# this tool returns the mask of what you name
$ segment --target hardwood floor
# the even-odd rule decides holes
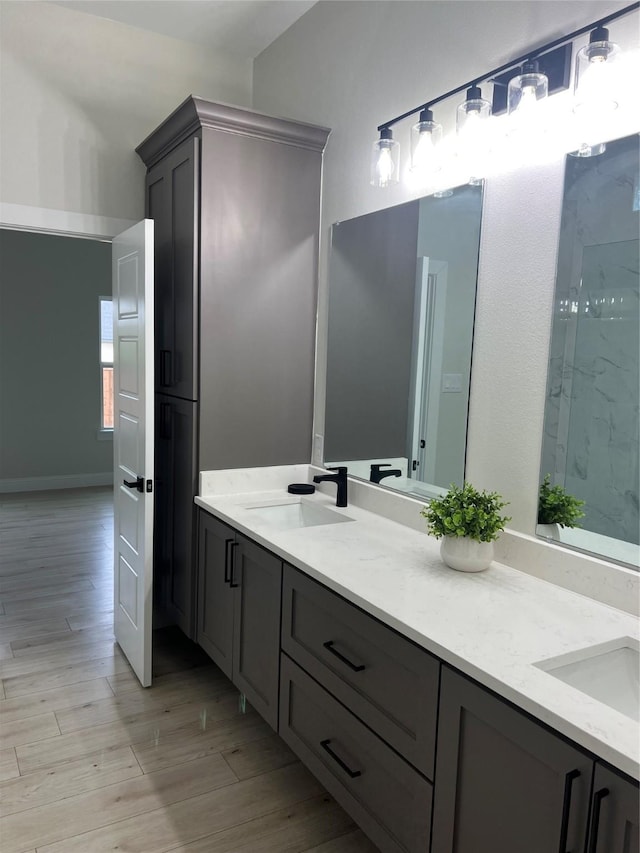
[[[255,711],[239,712],[237,691],[201,650],[174,628],[156,632],[154,643],[154,687],[143,690],[114,642],[112,630],[112,494],[110,488],[0,495],[0,804],[0,848],[3,853],[159,853],[164,850],[200,853],[375,853],[375,849]]]

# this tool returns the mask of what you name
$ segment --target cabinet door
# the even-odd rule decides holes
[[[282,564],[279,558],[237,533],[237,547],[233,556],[231,584],[235,593],[234,610],[233,683],[244,693],[251,704],[276,731],[278,723],[278,703]]]
[[[592,769],[591,759],[561,738],[467,679],[444,667],[442,673],[435,783],[432,853],[556,853],[560,850],[580,853],[584,850]]]
[[[198,232],[199,138],[191,138],[175,149],[147,173],[147,214],[155,222],[155,291],[156,389],[186,399],[197,399],[197,376],[198,314],[197,308]]]
[[[232,678],[233,660],[232,654],[233,640],[233,591],[230,585],[231,550],[235,542],[235,531],[205,512],[199,511],[198,553],[198,617],[197,642],[228,677]]]
[[[154,534],[154,602],[161,615],[160,623],[176,624],[191,639],[195,639],[195,579],[196,571],[194,550],[195,530],[195,509],[193,502],[197,480],[195,453],[197,404],[164,395],[156,395],[156,438],[155,451],[156,473],[156,490]]]
[[[588,853],[639,853],[640,847],[639,819],[640,807],[638,784],[596,763],[594,782],[589,844],[587,848]]]

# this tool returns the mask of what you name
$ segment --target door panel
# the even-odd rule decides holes
[[[198,403],[158,394],[156,398],[156,414],[158,426],[156,433],[156,478],[157,482],[154,548],[156,557],[155,575],[156,585],[154,600],[158,624],[176,624],[191,640],[196,638],[196,569],[195,562],[196,540],[194,496],[197,488],[197,472],[195,454]]]
[[[114,519],[115,539],[114,568],[114,627],[116,639],[144,687],[151,684],[151,653],[153,561],[152,544],[153,533],[154,425],[153,400],[153,222],[145,219],[113,240],[114,366]]]
[[[231,581],[235,586],[233,660],[234,682],[264,719],[277,731],[278,721],[278,697],[282,564],[279,558],[236,533],[237,545],[234,552]]]
[[[639,853],[640,849],[640,800],[638,783],[629,780],[601,765],[596,763],[594,782],[589,853]]]
[[[231,679],[233,667],[232,651],[233,639],[233,597],[228,574],[230,546],[235,540],[235,534],[233,530],[206,513],[199,512],[199,546],[198,563],[199,567],[198,592],[198,620],[197,641],[224,673]]]
[[[592,768],[590,757],[474,683],[443,666],[442,673],[435,784],[432,853],[554,853],[559,850],[564,826],[566,831],[564,850],[580,853],[584,849]]]
[[[156,359],[156,390],[185,399],[196,400],[198,395],[197,368],[198,326],[197,291],[199,176],[199,139],[195,136],[179,146],[147,173],[147,214],[156,224]]]

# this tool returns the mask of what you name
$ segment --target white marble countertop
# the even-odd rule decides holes
[[[354,520],[349,523],[327,524],[296,529],[277,530],[246,505],[300,500],[286,493],[285,482],[308,482],[306,465],[288,469],[286,479],[274,489],[265,474],[255,480],[248,474],[235,480],[220,478],[214,483],[201,474],[201,495],[195,503],[426,649],[632,777],[640,779],[640,743],[638,723],[534,666],[535,662],[624,637],[639,638],[638,621],[630,615],[496,562],[485,572],[468,574],[452,571],[440,561],[438,542],[432,537],[355,506],[336,508],[334,496],[318,491],[304,500],[327,507]]]

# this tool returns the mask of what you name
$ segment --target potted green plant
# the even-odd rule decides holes
[[[494,548],[493,543],[510,518],[499,513],[507,504],[498,493],[479,491],[466,481],[461,488],[453,483],[447,493],[440,498],[435,498],[422,509],[421,513],[426,519],[429,533],[442,541],[440,550],[442,559],[449,567],[460,571],[475,572],[487,569],[493,558]]]
[[[579,527],[579,519],[584,517],[583,507],[585,502],[568,493],[561,485],[550,486],[551,474],[546,474],[540,486],[538,505],[538,532],[548,538],[559,539],[559,527],[566,527],[570,528]]]

